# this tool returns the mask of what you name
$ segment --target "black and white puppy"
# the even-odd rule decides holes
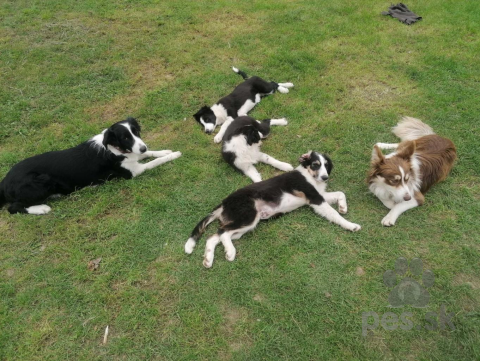
[[[253,182],[261,182],[261,176],[253,164],[260,162],[265,163],[284,171],[290,171],[294,169],[290,164],[276,160],[276,159],[266,154],[261,152],[260,147],[262,143],[261,139],[265,138],[270,132],[270,125],[288,125],[287,119],[266,119],[260,122],[248,116],[242,116],[235,119],[228,127],[223,137],[222,151],[222,155],[225,161],[233,167],[252,179]]]
[[[228,95],[222,98],[211,107],[207,106],[202,107],[193,117],[204,127],[205,132],[209,134],[213,132],[216,126],[224,124],[227,120],[232,121],[239,116],[244,116],[260,102],[262,97],[272,94],[277,90],[282,93],[288,93],[290,88],[294,86],[292,83],[284,83],[268,82],[257,76],[249,78],[245,72],[233,67],[233,71],[241,75],[246,80],[239,85]],[[220,143],[223,136],[215,137],[215,143]]]
[[[316,213],[347,230],[356,231],[361,229],[360,225],[349,222],[338,213],[347,213],[346,198],[344,192],[326,192],[327,181],[333,166],[329,156],[312,151],[301,156],[299,160],[300,164],[294,171],[277,176],[267,180],[244,187],[231,194],[195,227],[185,245],[185,253],[191,254],[196,244],[208,225],[217,219],[221,222],[217,233],[207,239],[203,265],[208,268],[212,267],[215,247],[220,241],[224,246],[227,260],[231,261],[235,260],[236,250],[231,241],[238,239],[245,233],[254,229],[260,220],[268,219],[274,216],[292,211],[304,205],[309,205]],[[329,204],[338,204],[338,212]]]
[[[9,213],[48,214],[52,209],[43,203],[49,197],[55,195],[65,195],[83,187],[99,184],[114,178],[122,178],[129,179],[143,173],[146,169],[151,169],[181,156],[180,152],[173,153],[169,150],[157,151],[147,151],[147,147],[140,137],[140,127],[137,121],[131,117],[115,124],[89,140],[75,147],[65,150],[48,152],[28,158],[14,165],[0,184],[0,207],[5,203],[11,203],[8,209]],[[137,161],[153,156],[158,159],[143,164]]]

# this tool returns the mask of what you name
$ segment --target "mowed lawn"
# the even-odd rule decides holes
[[[9,215],[5,208],[0,212],[0,360],[480,360],[480,145],[480,40],[480,3],[476,1],[411,1],[406,4],[425,19],[409,27],[379,13],[389,7],[389,1],[194,1],[0,0],[0,179],[18,161],[38,153],[74,146],[129,115],[138,118],[143,128],[143,138],[152,150],[170,149],[184,153],[181,158],[145,173],[133,181],[117,180],[49,202],[54,210],[47,216]],[[250,114],[256,118],[287,117],[290,125],[273,129],[262,150],[278,159],[296,165],[300,155],[312,149],[328,153],[335,164],[328,190],[345,192],[349,206],[347,219],[364,227],[354,234],[332,225],[306,207],[283,217],[260,224],[256,230],[235,241],[237,260],[227,262],[220,244],[212,270],[202,267],[205,236],[190,257],[182,249],[193,227],[229,193],[251,183],[221,160],[220,147],[196,125],[192,116],[203,104],[211,105],[242,80],[230,70],[233,65],[252,75],[296,84],[289,94],[270,95]],[[403,114],[420,118],[456,144],[459,158],[449,178],[429,192],[424,206],[404,213],[393,228],[383,228],[380,223],[388,210],[368,191],[365,180],[373,143],[397,141],[390,131]],[[427,308],[388,308],[388,289],[382,275],[401,257],[418,258],[436,275]],[[362,313],[410,313],[414,328],[386,330],[380,325],[362,335]],[[426,330],[428,312],[439,312],[442,306],[452,315],[453,329]],[[267,165],[257,166],[264,179],[282,173]],[[89,271],[88,261],[102,257],[99,270]],[[110,331],[107,342],[102,344],[106,325]],[[206,235],[217,230],[212,224]]]

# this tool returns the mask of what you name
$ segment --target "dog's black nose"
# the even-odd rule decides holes
[[[211,130],[205,130],[206,134],[210,134],[214,131]]]
[[[147,147],[145,146],[141,146],[139,150],[140,150],[141,153],[145,153],[147,151]]]
[[[411,198],[412,197],[408,194],[405,194],[403,198],[405,201],[409,201]]]
[[[328,180],[329,177],[327,175],[323,175],[322,177],[321,175],[322,180],[324,180],[324,181]]]

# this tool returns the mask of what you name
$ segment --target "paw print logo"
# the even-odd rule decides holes
[[[395,271],[388,270],[384,273],[383,278],[384,282],[387,287],[394,287],[390,293],[388,299],[391,307],[402,307],[405,305],[410,305],[413,307],[419,308],[426,307],[429,301],[430,296],[426,288],[431,287],[434,283],[434,273],[430,270],[423,270],[423,265],[421,260],[417,258],[412,259],[409,264],[406,258],[400,257],[395,261]],[[422,278],[422,285],[414,279],[409,277],[410,275]],[[400,276],[401,280],[397,285],[397,275]]]

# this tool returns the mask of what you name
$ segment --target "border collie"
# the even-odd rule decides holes
[[[327,181],[333,166],[332,162],[327,155],[312,151],[301,156],[299,160],[300,164],[295,170],[240,189],[231,194],[195,227],[185,245],[185,253],[191,254],[196,244],[208,225],[217,219],[221,222],[217,233],[207,239],[203,265],[209,269],[213,263],[215,246],[221,241],[225,249],[227,260],[231,261],[235,260],[236,250],[231,241],[239,238],[245,233],[254,229],[261,220],[292,211],[307,204],[318,214],[330,221],[350,231],[357,231],[361,229],[360,225],[352,223],[344,219],[339,213],[347,213],[347,207],[346,198],[344,192],[326,192]],[[329,204],[338,204],[338,212]]]
[[[180,152],[173,153],[169,150],[157,151],[147,151],[146,145],[140,138],[140,126],[134,118],[127,118],[126,120],[118,122],[89,140],[75,147],[65,150],[48,152],[28,158],[14,165],[0,184],[0,207],[5,203],[10,203],[8,210],[11,214],[18,213],[24,213],[40,215],[49,213],[52,208],[42,203],[49,197],[55,195],[65,195],[86,186],[100,184],[110,179],[119,178],[129,179],[158,166],[181,156]],[[143,164],[137,161],[153,156],[158,159]]]
[[[224,160],[236,169],[252,179],[253,182],[261,182],[261,176],[254,166],[257,162],[265,163],[283,171],[291,171],[294,169],[290,164],[279,161],[259,150],[262,143],[261,139],[265,138],[269,134],[271,125],[288,125],[287,119],[266,119],[260,122],[248,116],[242,116],[237,118],[229,125],[223,138],[222,153]]]
[[[214,130],[216,126],[224,124],[227,120],[232,121],[239,116],[244,116],[260,102],[262,97],[272,94],[277,90],[282,93],[288,93],[290,88],[294,86],[293,83],[284,83],[268,82],[259,77],[255,76],[248,78],[246,73],[232,66],[233,71],[242,76],[245,81],[239,85],[228,95],[220,99],[217,103],[210,107],[206,106],[202,107],[193,117],[203,126],[206,133],[211,134]],[[221,137],[216,137],[216,142],[220,143],[222,139]],[[226,124],[225,129],[229,126]]]
[[[401,139],[401,143],[390,144],[386,143],[377,143],[373,148],[370,171],[367,179],[370,191],[375,194],[390,211],[380,222],[385,226],[393,226],[400,215],[409,209],[422,205],[424,201],[424,195],[433,185],[445,179],[449,173],[456,158],[456,148],[451,140],[436,135],[430,127],[417,119],[405,116],[392,131],[395,135]],[[381,149],[395,149],[393,153],[384,156]]]

